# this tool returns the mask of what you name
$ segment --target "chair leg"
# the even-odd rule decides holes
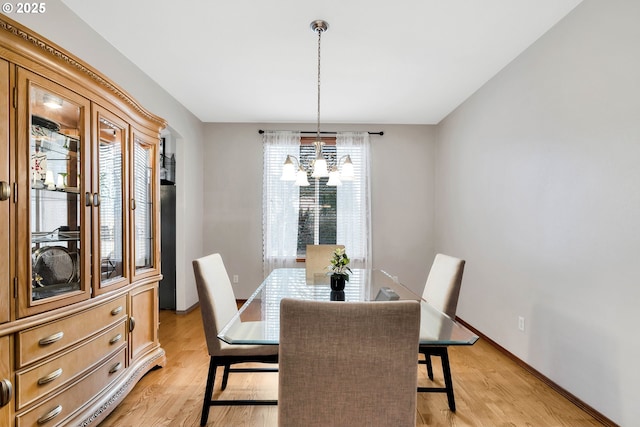
[[[424,354],[425,358],[425,362],[429,379],[433,381],[434,378],[432,364],[430,355],[426,354]]]
[[[230,370],[230,364],[226,364],[224,369],[222,382],[221,386],[221,390],[223,390],[223,392],[226,388]]]
[[[424,355],[425,360],[419,360],[419,363],[427,364],[427,369],[430,379],[433,380],[433,371],[430,356],[438,356],[441,358],[442,368],[444,379],[445,387],[423,387],[419,386],[417,389],[418,392],[435,392],[446,393],[450,410],[455,413],[456,409],[454,396],[452,379],[447,347],[429,347],[420,350],[420,353]]]
[[[207,422],[210,409],[210,404],[212,397],[217,367],[217,365],[213,357],[211,357],[210,362],[205,392],[202,412],[200,425],[205,426]]]
[[[425,364],[426,366],[427,372],[429,379],[433,381],[434,378],[431,358],[431,354],[429,353],[425,350],[424,350],[420,353],[424,356],[424,360],[419,360],[418,364]]]
[[[443,350],[440,355],[441,356],[442,366],[444,378],[447,397],[450,409],[454,413],[456,410],[453,388],[450,366],[449,361],[447,348],[443,346]]]

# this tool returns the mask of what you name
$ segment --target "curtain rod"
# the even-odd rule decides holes
[[[385,132],[382,131],[378,132],[368,132],[369,135],[378,135],[383,136]],[[320,134],[336,134],[339,132],[333,131],[321,131]],[[305,134],[315,134],[318,132],[314,131],[300,131],[300,133]],[[260,134],[264,134],[265,130],[260,129],[258,132]]]

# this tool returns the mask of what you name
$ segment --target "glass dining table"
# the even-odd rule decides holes
[[[357,302],[368,301],[383,301],[396,299],[421,301],[420,345],[446,346],[457,345],[472,345],[478,340],[478,336],[429,304],[382,270],[354,269],[343,291],[332,291],[329,284],[329,277],[322,275],[316,276],[312,284],[307,280],[305,268],[282,268],[273,270],[270,274],[243,305],[238,312],[220,332],[218,338],[229,344],[254,344],[277,345],[279,341],[280,302],[284,298],[292,298],[308,300]]]

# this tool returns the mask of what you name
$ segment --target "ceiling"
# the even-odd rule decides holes
[[[176,0],[61,0],[76,14],[201,120],[205,122],[314,123],[317,117],[317,35],[309,28],[312,21],[322,19],[329,23],[329,30],[321,36],[321,121],[327,123],[436,124],[573,9],[582,0],[327,0],[312,2],[301,0],[240,1]]]

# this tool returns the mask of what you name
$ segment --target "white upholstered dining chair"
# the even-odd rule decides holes
[[[432,306],[446,314],[451,318],[455,320],[457,306],[465,263],[465,260],[442,254],[437,254],[431,267],[423,293],[423,299]],[[424,360],[419,360],[419,364],[426,364],[429,380],[434,380],[431,356],[439,356],[441,359],[445,388],[431,387],[419,387],[417,391],[428,392],[443,392],[447,394],[448,403],[451,410],[455,412],[455,400],[447,347],[420,345],[418,352],[424,356]]]
[[[415,426],[417,397],[416,390],[417,381],[416,352],[418,348],[420,321],[420,304],[414,300],[379,302],[337,302],[282,299],[280,309],[280,345],[278,423],[279,427],[361,427],[392,426],[396,427]]]
[[[207,422],[210,406],[243,405],[277,405],[277,400],[213,400],[212,398],[217,366],[225,366],[220,390],[225,390],[230,372],[277,372],[277,368],[230,368],[234,364],[250,362],[271,363],[278,363],[278,345],[230,345],[220,340],[217,335],[228,322],[238,311],[235,295],[222,259],[220,255],[216,253],[194,260],[193,265],[194,272],[210,362],[200,424],[204,426]]]

